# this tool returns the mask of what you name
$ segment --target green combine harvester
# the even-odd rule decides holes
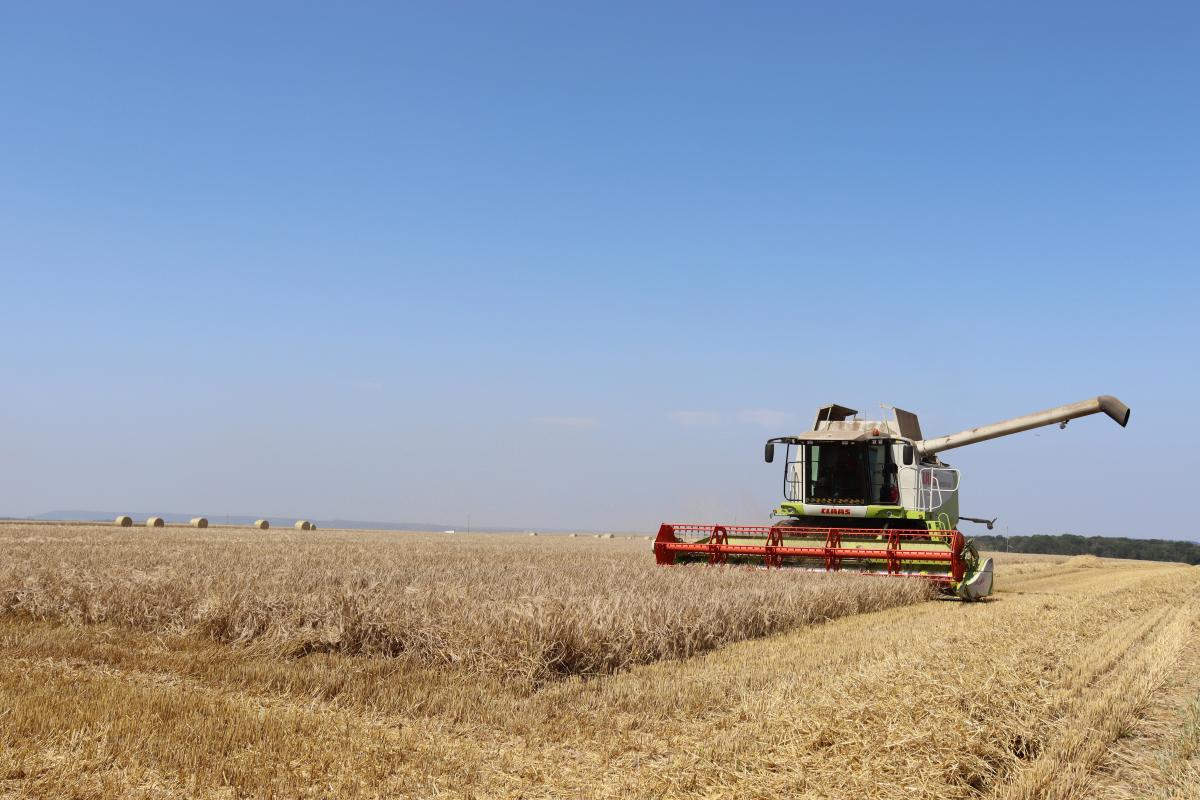
[[[893,408],[893,420],[858,420],[856,410],[832,403],[819,409],[811,432],[773,438],[765,444],[765,461],[773,463],[777,445],[785,445],[784,500],[771,514],[777,521],[769,526],[662,524],[653,546],[658,564],[705,561],[711,564],[743,563],[763,566],[924,578],[962,599],[977,600],[992,594],[992,559],[982,557],[957,528],[960,520],[992,525],[993,520],[959,516],[959,472],[938,457],[943,451],[1056,423],[1065,428],[1071,419],[1103,412],[1123,427],[1129,422],[1130,409],[1116,398],[1108,395],[937,438],[924,439],[916,414]]]

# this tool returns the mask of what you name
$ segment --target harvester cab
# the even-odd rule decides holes
[[[957,528],[960,519],[989,522],[959,515],[959,472],[938,457],[943,451],[1035,428],[1102,412],[1124,427],[1131,410],[1113,396],[1102,396],[933,439],[923,438],[917,415],[894,407],[892,420],[858,420],[856,410],[832,403],[819,409],[811,431],[767,440],[764,460],[774,462],[778,446],[784,449],[783,501],[772,513],[774,524],[765,527],[680,524],[662,524],[653,547],[659,564],[704,560],[711,564],[744,563],[827,571],[852,571],[875,575],[925,578],[963,600],[977,600],[992,592],[992,560],[982,557]]]

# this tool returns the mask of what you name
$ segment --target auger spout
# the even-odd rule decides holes
[[[1127,425],[1130,415],[1130,409],[1116,397],[1105,395],[1091,399],[1069,404],[944,436],[914,442],[916,450],[922,454],[931,454],[1032,429],[1102,412],[1107,415],[1123,427]]]

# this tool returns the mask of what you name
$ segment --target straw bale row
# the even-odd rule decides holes
[[[132,527],[134,523],[133,518],[128,515],[120,515],[115,518],[114,525],[118,527]],[[145,527],[156,528],[163,528],[166,524],[163,517],[153,516],[146,519]],[[209,521],[207,517],[193,517],[188,524],[194,528],[204,529],[209,527]],[[313,531],[317,530],[316,524],[306,520],[298,520],[294,526],[296,530]],[[265,519],[258,519],[252,525],[253,529],[266,530],[270,528],[270,522]]]

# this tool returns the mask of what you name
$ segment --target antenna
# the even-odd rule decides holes
[[[884,421],[889,423],[889,427],[891,427],[891,423],[886,418],[889,411],[891,412],[891,417],[895,424],[894,431],[900,431],[899,419],[895,412],[896,410],[895,406],[880,402],[879,406],[885,413],[885,420]]]

